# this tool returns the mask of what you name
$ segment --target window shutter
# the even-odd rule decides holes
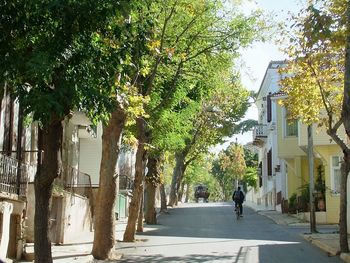
[[[262,162],[260,162],[258,168],[259,183],[259,187],[262,187],[263,183],[262,176]]]
[[[272,151],[271,148],[267,154],[267,164],[268,176],[272,176]]]
[[[271,101],[271,97],[270,93],[267,97],[267,122],[271,122],[272,118],[272,106]]]

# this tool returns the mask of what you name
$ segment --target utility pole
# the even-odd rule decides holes
[[[309,200],[310,208],[310,232],[312,233],[317,233],[316,226],[315,208],[314,203],[314,165],[313,144],[313,129],[312,124],[309,124],[307,129],[308,133],[308,153],[309,173],[309,192],[310,196]]]

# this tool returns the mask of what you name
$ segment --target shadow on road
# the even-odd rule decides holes
[[[145,225],[145,233],[139,233],[138,237],[148,241],[132,243],[119,243],[117,250],[126,256],[117,262],[216,262],[247,263],[262,262],[277,263],[313,262],[317,263],[330,262],[340,262],[339,257],[329,258],[322,252],[305,241],[293,231],[285,227],[276,224],[271,220],[258,214],[251,209],[245,207],[243,218],[237,221],[231,203],[204,203],[183,205],[169,211],[169,214],[162,214],[159,218],[159,225]]]

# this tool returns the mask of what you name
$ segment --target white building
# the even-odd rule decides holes
[[[258,110],[258,125],[253,132],[253,144],[259,147],[259,167],[258,172],[259,180],[257,189],[251,189],[247,194],[247,201],[251,203],[259,209],[276,210],[281,210],[281,201],[278,196],[280,192],[285,191],[285,178],[282,174],[284,173],[282,162],[278,157],[277,134],[276,123],[277,121],[276,104],[273,99],[273,95],[279,91],[279,82],[281,78],[279,72],[279,68],[285,63],[282,61],[271,61],[268,66],[257,96],[256,103]]]

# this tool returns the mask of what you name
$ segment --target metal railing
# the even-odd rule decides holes
[[[69,167],[67,175],[67,178],[65,183],[66,187],[91,187],[91,176],[78,170],[72,167]]]
[[[20,196],[25,196],[27,192],[28,180],[28,175],[34,174],[36,170],[36,166],[30,165],[23,163],[19,163],[17,159],[1,154],[0,155],[0,191],[13,194],[17,194]]]
[[[133,180],[129,177],[126,175],[119,175],[119,189],[122,190],[132,190],[133,188]]]
[[[253,130],[253,136],[254,138],[261,137],[267,137],[267,125],[260,124],[260,125],[255,126]]]

